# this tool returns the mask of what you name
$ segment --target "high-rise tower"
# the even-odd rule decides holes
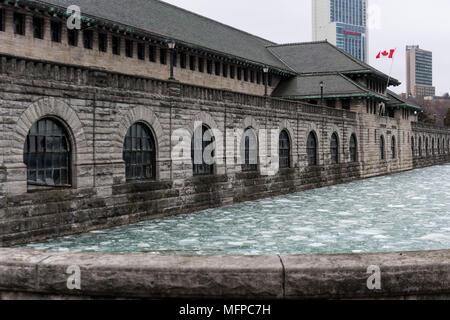
[[[421,49],[417,46],[406,46],[406,58],[407,80],[407,96],[434,96],[436,91],[432,81],[433,74],[432,69],[432,52]]]
[[[313,41],[317,41],[326,40],[360,60],[367,63],[368,61],[368,29],[367,22],[368,0],[312,0],[313,22]]]

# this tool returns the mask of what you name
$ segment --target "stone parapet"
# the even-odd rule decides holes
[[[329,255],[229,256],[194,256],[92,253],[64,253],[32,251],[19,249],[0,249],[0,299],[28,298],[37,299],[58,299],[62,298],[93,299],[99,298],[114,299],[270,299],[406,299],[450,298],[450,251],[434,251],[391,253]],[[80,282],[76,281],[78,269]]]

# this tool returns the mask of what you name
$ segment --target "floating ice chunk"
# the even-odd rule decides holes
[[[241,242],[238,242],[237,241],[233,242],[228,242],[229,245],[236,246],[241,246],[245,243]]]
[[[363,229],[355,231],[356,234],[365,235],[378,235],[382,233],[383,233],[383,231],[375,229]]]
[[[316,231],[316,229],[311,227],[295,227],[291,229],[292,231],[301,232],[312,232]]]
[[[383,239],[388,239],[392,238],[390,236],[380,235],[374,235],[373,238],[376,239],[385,240]]]
[[[433,233],[419,238],[421,240],[439,241],[443,241],[450,240],[450,235],[446,235],[437,233]]]
[[[311,247],[316,247],[316,248],[320,247],[324,247],[325,245],[326,244],[318,243],[313,243],[308,245]]]
[[[197,239],[182,239],[184,240],[180,240],[178,243],[181,245],[185,245],[195,243],[199,242],[198,241]]]
[[[345,211],[340,211],[342,212],[338,212],[337,215],[342,216],[349,216],[353,215],[353,213]]]

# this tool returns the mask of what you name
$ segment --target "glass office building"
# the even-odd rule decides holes
[[[433,74],[432,53],[433,52],[421,49],[416,45],[406,47],[406,59],[407,81],[407,92],[408,96],[434,96],[436,91],[433,85]]]
[[[368,6],[367,0],[313,0],[313,40],[316,41],[326,40],[360,60],[364,62],[368,62],[367,56],[368,50],[368,38],[367,15]]]

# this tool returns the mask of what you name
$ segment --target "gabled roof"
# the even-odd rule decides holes
[[[301,74],[310,74],[328,72],[339,72],[343,74],[362,73],[372,73],[387,80],[389,77],[385,74],[357,59],[349,54],[326,41],[320,41],[316,42],[298,43],[278,45],[268,45],[267,48],[277,57],[293,70]],[[390,77],[390,84],[395,85],[400,85],[399,81]]]
[[[294,78],[285,81],[279,85],[273,93],[274,96],[290,99],[297,99],[301,100],[306,99],[317,99],[321,97],[320,82],[324,83],[323,98],[356,97],[372,97],[387,101],[386,97],[365,88],[361,86],[344,75],[340,73],[322,73],[324,74],[310,75],[300,75]]]
[[[393,107],[399,107],[410,108],[421,112],[422,108],[404,99],[403,98],[392,91],[391,90],[387,90],[387,96],[389,100],[387,104]]]
[[[90,16],[111,21],[174,40],[191,44],[220,53],[226,53],[235,57],[285,70],[292,73],[283,63],[269,52],[265,46],[276,44],[232,27],[183,9],[158,0],[45,0],[43,1],[33,1],[63,8],[64,10],[71,5],[78,5],[81,9],[83,16]]]

